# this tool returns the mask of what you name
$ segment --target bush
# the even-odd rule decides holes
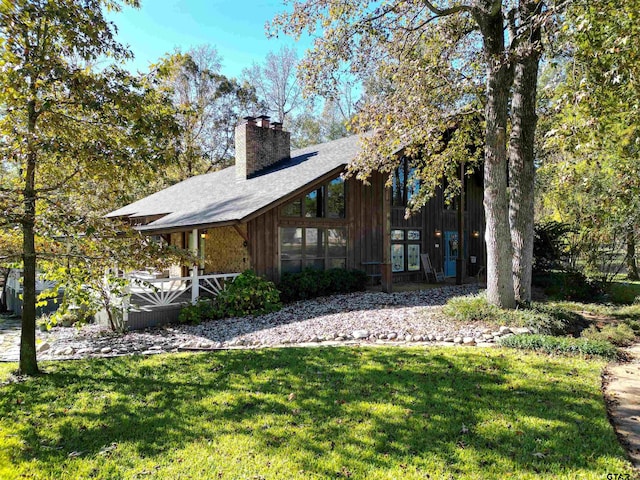
[[[199,324],[203,321],[219,318],[217,309],[212,300],[207,298],[199,298],[196,304],[183,306],[179,313],[178,319],[179,323],[195,325]]]
[[[263,314],[279,310],[282,305],[280,301],[280,293],[273,283],[258,276],[252,270],[247,270],[240,275],[214,298],[200,298],[195,305],[188,305],[182,308],[179,314],[179,322],[185,324],[198,324],[206,320],[213,320],[221,318]]]
[[[514,335],[502,338],[498,341],[502,346],[513,348],[539,351],[551,354],[564,354],[577,355],[596,356],[608,359],[616,358],[618,354],[616,347],[609,342],[600,340],[579,339],[568,337],[559,337],[537,334],[532,335]]]
[[[455,320],[463,322],[482,321],[493,323],[498,323],[502,320],[505,320],[506,311],[503,310],[496,306],[489,304],[484,294],[461,296],[450,298],[443,308],[443,313]]]
[[[534,228],[534,260],[533,269],[537,272],[543,272],[553,269],[562,268],[562,261],[568,246],[566,238],[567,234],[571,232],[571,228],[569,224],[553,221],[536,224]]]
[[[576,334],[586,326],[586,322],[577,314],[554,305],[535,303],[528,307],[521,307],[515,310],[504,310],[489,304],[484,294],[455,297],[449,299],[443,308],[443,313],[455,320],[464,322],[481,321],[496,324],[526,327],[537,333],[555,335]]]
[[[601,281],[591,278],[586,277],[583,273],[575,271],[562,272],[558,271],[553,271],[534,275],[533,280],[533,284],[544,289],[546,295],[554,299],[592,302],[601,298],[604,292],[604,287]]]
[[[282,297],[283,301],[288,302],[312,298],[339,293],[346,293],[364,290],[367,282],[367,276],[365,272],[358,270],[349,270],[336,268],[327,270],[318,270],[311,268],[307,268],[299,273],[284,273],[279,284],[279,288],[282,293]]]
[[[636,333],[632,327],[624,322],[617,325],[607,325],[599,329],[595,326],[592,326],[582,332],[582,337],[592,340],[606,341],[620,347],[628,346],[635,342]]]
[[[273,282],[269,281],[258,276],[252,270],[247,270],[235,279],[232,283],[219,293],[215,300],[215,305],[218,318],[237,316],[258,315],[276,311],[282,307],[280,299],[280,293]]]

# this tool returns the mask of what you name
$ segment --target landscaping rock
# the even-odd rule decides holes
[[[369,338],[369,331],[367,330],[354,330],[352,334],[353,338],[357,340]]]
[[[508,333],[512,333],[512,331],[509,327],[505,326],[501,326],[499,329],[499,334],[503,335]]]

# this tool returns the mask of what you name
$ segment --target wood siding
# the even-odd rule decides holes
[[[280,206],[271,209],[247,222],[247,229],[251,267],[260,275],[278,281],[280,276],[279,233],[280,227],[300,227],[317,228],[348,227],[348,248],[347,267],[364,270],[372,276],[380,274],[380,265],[383,260],[383,220],[384,178],[382,174],[374,174],[367,185],[351,177],[345,183],[345,219],[313,218],[295,218],[282,216]],[[421,253],[429,253],[435,268],[442,269],[444,260],[444,232],[457,230],[457,210],[445,208],[443,193],[440,188],[429,203],[417,213],[405,220],[405,208],[392,207],[392,229],[416,229],[421,231]],[[467,273],[476,274],[478,266],[485,265],[483,190],[480,175],[475,174],[467,181],[465,222],[467,262]],[[424,279],[422,268],[419,272],[401,272],[393,274],[394,281],[411,281]],[[303,195],[313,190],[327,179],[323,179],[306,190]],[[468,263],[471,256],[477,257],[475,266]],[[435,236],[436,229],[442,233],[440,237]],[[478,237],[473,237],[473,231],[478,232]]]

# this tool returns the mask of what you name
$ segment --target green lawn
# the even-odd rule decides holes
[[[349,478],[356,479],[495,478],[606,478],[607,473],[633,473],[608,421],[600,391],[602,362],[577,358],[562,358],[507,350],[470,348],[394,348],[350,348],[276,349],[104,359],[42,364],[48,374],[23,382],[0,386],[0,478],[165,478],[236,479]],[[0,365],[0,377],[6,377],[9,366]]]

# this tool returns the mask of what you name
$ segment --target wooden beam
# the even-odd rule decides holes
[[[249,242],[249,238],[247,234],[244,232],[242,230],[239,226],[238,224],[233,224],[233,227],[238,234],[242,237],[247,244],[248,247]]]

